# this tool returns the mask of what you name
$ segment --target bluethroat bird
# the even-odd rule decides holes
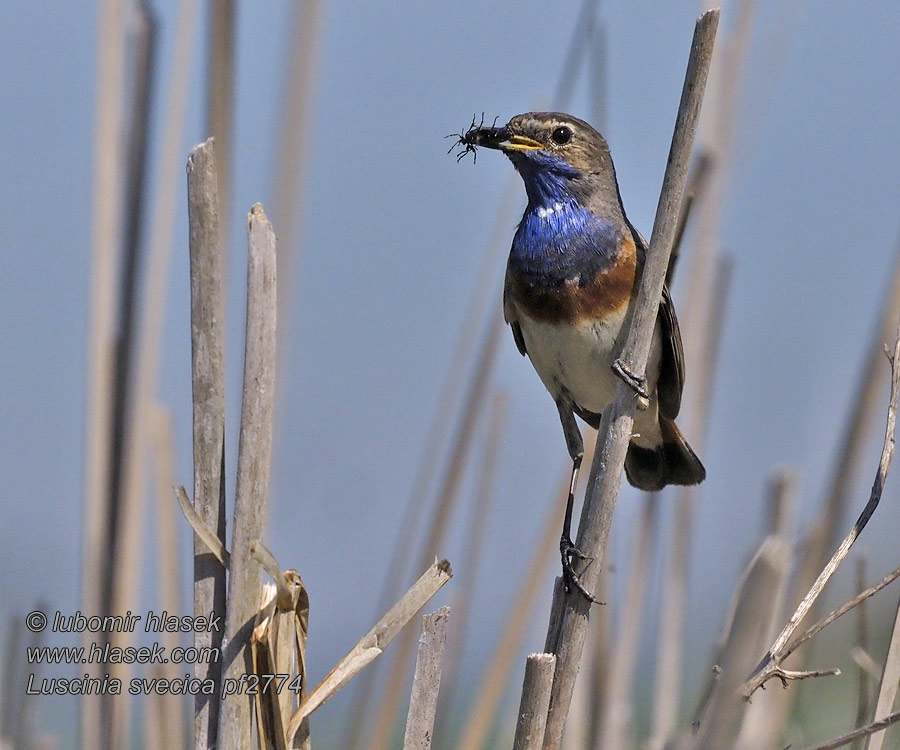
[[[648,244],[626,217],[609,148],[604,138],[586,122],[567,114],[536,112],[514,116],[504,127],[473,126],[460,140],[467,153],[480,145],[504,152],[524,181],[528,203],[513,240],[506,272],[503,300],[504,315],[520,353],[528,357],[556,404],[573,465],[560,550],[567,589],[573,585],[592,601],[597,601],[583,586],[573,568],[573,558],[585,558],[570,539],[575,484],[583,455],[583,443],[575,415],[597,429],[604,409],[614,400],[617,376],[626,380],[644,398],[643,409],[637,410],[624,468],[631,485],[652,492],[668,485],[694,485],[703,481],[707,472],[675,424],[684,385],[684,358],[678,322],[668,290],[664,288],[644,379],[635,377],[618,359],[627,330]]]

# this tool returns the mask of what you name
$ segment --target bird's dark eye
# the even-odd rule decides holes
[[[571,140],[573,134],[571,129],[566,126],[559,126],[554,129],[551,135],[551,139],[558,145],[563,145],[567,143]]]

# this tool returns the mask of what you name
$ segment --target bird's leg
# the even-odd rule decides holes
[[[638,397],[637,407],[642,410],[647,409],[649,405],[650,395],[647,390],[646,385],[646,377],[635,374],[620,358],[616,358],[612,365],[613,372],[631,388]]]
[[[573,557],[593,562],[573,544],[571,537],[571,527],[577,478],[584,454],[583,441],[574,416],[571,403],[558,399],[557,405],[569,453],[573,462],[562,533],[560,540],[560,549],[564,580],[567,591],[571,591],[572,587],[576,588],[592,603],[601,603],[582,584],[579,576],[573,568]]]

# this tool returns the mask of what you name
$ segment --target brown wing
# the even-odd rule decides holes
[[[685,376],[684,367],[684,355],[679,325],[668,288],[664,284],[657,320],[660,329],[662,349],[657,387],[658,402],[661,413],[673,421],[679,412]],[[647,242],[626,217],[626,221],[636,242],[639,261],[642,265],[647,251]]]
[[[515,343],[521,355],[526,355],[526,348],[520,324],[516,318],[515,311],[509,299],[508,289],[509,285],[508,273],[504,284],[503,299],[503,309],[505,321],[510,325]]]
[[[683,348],[679,326],[674,307],[667,287],[664,286],[657,319],[660,327],[662,348],[659,377],[657,383],[657,392],[659,407],[663,415],[673,420],[679,413],[685,375]]]

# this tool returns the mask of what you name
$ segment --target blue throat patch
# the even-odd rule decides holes
[[[559,158],[542,152],[540,159],[522,155],[512,160],[525,182],[529,202],[513,240],[509,262],[512,269],[529,284],[556,286],[577,278],[581,286],[588,284],[598,272],[606,271],[615,263],[622,233],[610,222],[597,216],[581,204],[569,187],[569,179],[579,173]]]

